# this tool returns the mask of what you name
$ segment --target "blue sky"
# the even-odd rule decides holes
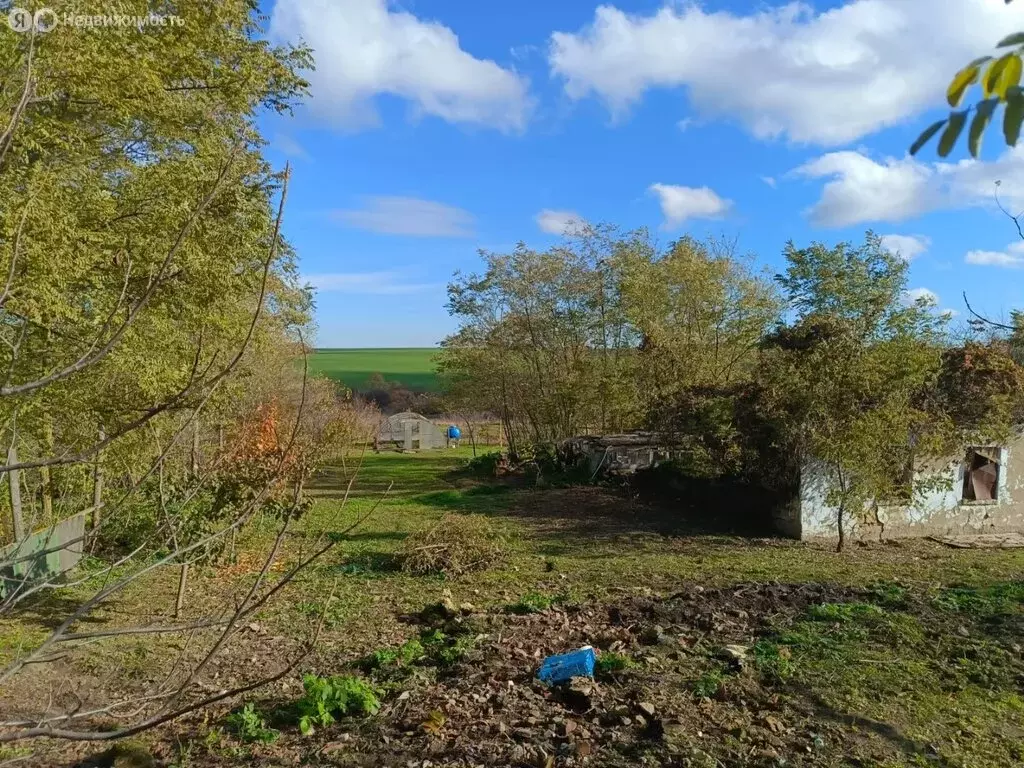
[[[1008,208],[1024,210],[1024,149],[1007,151],[994,124],[979,162],[967,160],[964,148],[940,163],[932,147],[909,159],[905,150],[925,125],[943,116],[943,87],[960,64],[990,51],[1000,37],[1024,27],[1024,3],[999,0],[855,0],[817,4],[626,2],[603,5],[585,1],[495,3],[476,0],[275,0],[269,34],[274,40],[307,40],[317,60],[310,102],[291,117],[264,120],[274,164],[293,163],[285,232],[300,254],[302,274],[316,286],[319,346],[432,346],[455,327],[444,308],[446,284],[455,270],[472,271],[480,264],[476,249],[507,250],[520,240],[537,249],[553,244],[572,216],[629,227],[647,226],[662,244],[684,234],[728,236],[770,270],[780,269],[783,245],[860,239],[870,227],[911,260],[911,288],[936,294],[938,307],[965,313],[961,292],[994,317],[1024,305],[1024,252],[1012,223],[993,204],[995,181]]]

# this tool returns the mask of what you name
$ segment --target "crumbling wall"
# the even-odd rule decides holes
[[[1013,532],[1024,531],[1024,436],[1019,436],[1008,445],[999,447],[991,453],[999,468],[994,499],[965,499],[965,476],[971,473],[967,455],[940,462],[918,473],[917,479],[938,480],[931,489],[903,505],[871,506],[857,514],[846,514],[845,529],[850,540],[873,540],[889,538]],[[803,539],[837,539],[837,509],[826,501],[833,480],[827,467],[820,462],[808,461],[802,470],[799,497],[799,531],[790,531]]]

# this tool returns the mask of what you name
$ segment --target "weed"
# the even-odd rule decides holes
[[[808,616],[814,620],[841,623],[853,623],[858,622],[871,623],[885,615],[883,609],[874,604],[855,602],[850,603],[829,603],[810,606],[807,611]]]
[[[792,676],[795,671],[790,648],[768,640],[761,640],[753,646],[752,653],[755,667],[759,673],[769,680],[776,681],[783,681]]]
[[[555,598],[538,592],[530,592],[525,594],[516,602],[507,606],[507,612],[515,614],[524,615],[542,612],[550,608],[555,602]]]
[[[716,666],[706,672],[693,683],[692,691],[698,698],[713,698],[718,694],[722,687],[725,677],[725,670],[720,666]]]
[[[981,616],[990,616],[1002,613],[1011,613],[1019,609],[1024,600],[1024,582],[1007,582],[985,588],[953,587],[940,590],[933,600],[934,605],[939,609],[953,612],[973,614]]]
[[[637,666],[636,662],[628,655],[612,652],[604,652],[597,658],[595,667],[598,673],[606,676],[629,670]]]
[[[333,599],[326,604],[318,601],[301,601],[295,604],[294,609],[307,620],[318,623],[323,615],[323,626],[327,629],[333,629],[344,623],[346,616],[345,611],[341,603]]]
[[[390,667],[404,667],[422,658],[426,652],[422,643],[414,637],[397,647],[380,649],[374,651],[362,659],[359,664],[364,670],[369,671]]]
[[[440,667],[450,667],[460,661],[476,644],[476,636],[471,634],[465,634],[455,637],[449,635],[438,629],[433,629],[421,634],[420,640],[428,658]]]
[[[272,744],[279,738],[280,732],[267,726],[265,719],[256,710],[254,705],[250,701],[240,710],[231,714],[226,718],[225,723],[242,742],[249,743],[256,742],[264,744]]]
[[[879,581],[868,584],[868,591],[873,602],[885,606],[894,608],[905,607],[907,600],[908,592],[907,588],[895,582]]]
[[[295,704],[298,715],[300,732],[304,735],[311,733],[315,726],[327,726],[335,722],[337,718],[352,715],[374,715],[380,710],[380,703],[376,691],[371,684],[364,679],[350,676],[334,676],[327,678],[309,674],[303,676],[304,696]]]

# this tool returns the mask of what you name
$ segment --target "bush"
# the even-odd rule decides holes
[[[314,726],[326,726],[335,722],[336,718],[351,715],[375,715],[380,707],[380,702],[372,685],[364,679],[350,676],[335,676],[328,678],[308,674],[303,677],[305,695],[296,703],[300,731],[305,735],[311,733]]]
[[[451,514],[446,514],[438,523],[431,527],[412,534],[404,541],[399,553],[403,571],[415,575],[442,573],[449,576],[457,576],[470,572],[483,570],[498,562],[504,554],[504,543],[494,534],[486,520],[479,516]]]
[[[498,473],[498,467],[503,463],[503,454],[499,451],[484,453],[469,460],[466,465],[466,472],[488,477],[495,477]]]

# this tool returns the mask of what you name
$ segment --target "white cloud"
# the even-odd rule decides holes
[[[1010,245],[1003,251],[970,250],[966,253],[965,262],[969,264],[1010,268],[1024,268],[1024,242],[1019,241]]]
[[[545,209],[541,211],[534,217],[538,226],[543,232],[556,235],[571,235],[579,231],[586,224],[585,220],[576,213],[571,211]]]
[[[435,288],[436,284],[406,282],[408,276],[404,272],[394,271],[378,271],[376,272],[348,273],[330,273],[312,274],[304,276],[304,281],[321,292],[332,292],[363,295],[386,295],[415,293]]]
[[[276,40],[305,41],[314,49],[316,69],[307,75],[312,87],[310,108],[315,115],[334,124],[351,129],[372,126],[379,121],[374,99],[383,93],[410,101],[415,113],[436,116],[450,122],[486,125],[512,131],[524,128],[531,106],[526,79],[490,60],[477,58],[463,50],[455,32],[438,22],[423,20],[405,11],[391,9],[389,0],[276,0],[269,31]]]
[[[928,288],[920,287],[907,290],[903,292],[904,301],[908,306],[912,306],[923,300],[926,306],[933,307],[937,306],[939,302],[939,296]]]
[[[688,117],[680,120],[676,123],[677,127],[681,132],[685,132],[688,128],[694,124],[693,118]]]
[[[930,246],[930,240],[927,236],[917,235],[886,234],[881,236],[881,244],[884,249],[895,255],[901,256],[905,261],[910,261],[925,252]]]
[[[726,213],[732,206],[732,201],[720,197],[708,187],[695,188],[683,186],[656,183],[649,186],[649,191],[654,192],[659,198],[661,210],[665,218],[664,228],[676,228],[688,219],[701,219],[716,218]]]
[[[291,157],[302,159],[308,159],[309,155],[303,146],[296,140],[284,134],[277,134],[273,142],[273,146],[285,155]]]
[[[774,189],[777,187],[777,181],[774,177],[770,176],[760,176],[761,179],[765,184]]]
[[[621,116],[652,87],[687,87],[689,101],[704,114],[736,117],[760,139],[785,135],[793,141],[834,145],[848,142],[900,121],[940,102],[948,78],[966,61],[990,49],[1005,34],[1024,25],[1024,5],[993,0],[849,0],[832,9],[816,12],[808,2],[791,2],[771,9],[751,2],[751,12],[705,11],[698,3],[669,1],[653,15],[628,14],[611,5],[599,5],[591,23],[574,33],[555,32],[550,39],[549,64],[553,74],[563,77],[566,94],[575,100],[594,94],[603,100],[615,116]]]
[[[846,151],[827,153],[795,169],[792,174],[809,178],[827,178],[820,199],[805,212],[815,225],[841,227],[864,222],[879,221],[898,222],[933,211],[993,203],[996,180],[1003,180],[999,190],[1000,199],[1015,206],[1024,202],[1024,146],[1006,151],[997,161],[987,162],[965,160],[955,163],[924,163],[908,156],[903,158],[886,158],[879,162],[860,152]]]
[[[353,228],[386,234],[431,237],[472,237],[473,218],[468,212],[460,208],[433,201],[409,197],[389,196],[367,197],[362,208],[333,211],[331,215],[333,219]]]

